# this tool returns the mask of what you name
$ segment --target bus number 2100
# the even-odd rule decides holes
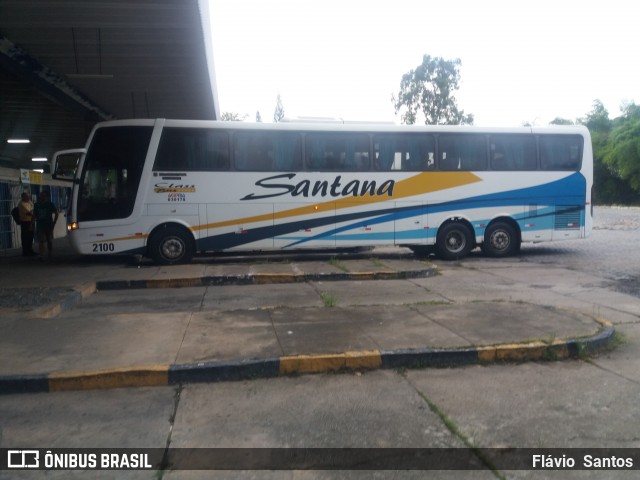
[[[115,245],[112,243],[95,243],[97,244],[93,244],[93,252],[96,253],[114,252],[115,250]]]

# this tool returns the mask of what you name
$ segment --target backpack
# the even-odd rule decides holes
[[[18,205],[11,210],[11,215],[16,223],[16,224],[20,224],[19,209]]]

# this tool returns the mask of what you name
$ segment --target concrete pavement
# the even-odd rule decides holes
[[[56,241],[53,261],[22,258],[17,250],[0,256],[0,327],[4,333],[0,341],[0,393],[9,393],[174,384],[228,380],[344,370],[446,366],[503,361],[552,360],[588,355],[611,343],[615,332],[603,309],[585,308],[580,295],[589,296],[588,280],[579,282],[576,274],[552,288],[552,283],[535,285],[471,268],[458,271],[456,263],[442,263],[440,270],[431,262],[418,260],[402,249],[383,249],[357,254],[327,254],[241,257],[223,256],[199,258],[189,265],[157,266],[120,257],[79,257],[72,252],[65,238]],[[513,273],[543,279],[549,268],[510,264],[511,259],[487,264],[495,268],[514,266]]]

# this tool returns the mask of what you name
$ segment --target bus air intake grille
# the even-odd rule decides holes
[[[578,206],[556,206],[556,210],[554,226],[554,230],[570,230],[579,229],[581,225],[581,217],[582,207]]]

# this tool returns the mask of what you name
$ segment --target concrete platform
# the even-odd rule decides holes
[[[52,261],[43,261],[11,255],[0,256],[0,330],[0,393],[38,392],[206,382],[359,369],[446,367],[478,363],[563,359],[589,355],[610,344],[615,330],[609,322],[593,315],[544,301],[526,301],[503,298],[508,286],[458,282],[450,276],[439,277],[436,265],[416,258],[403,249],[384,249],[358,254],[333,253],[296,256],[202,257],[188,265],[158,266],[116,257],[78,257],[63,240],[57,240]],[[470,301],[457,301],[442,293],[446,281],[460,284]]]

